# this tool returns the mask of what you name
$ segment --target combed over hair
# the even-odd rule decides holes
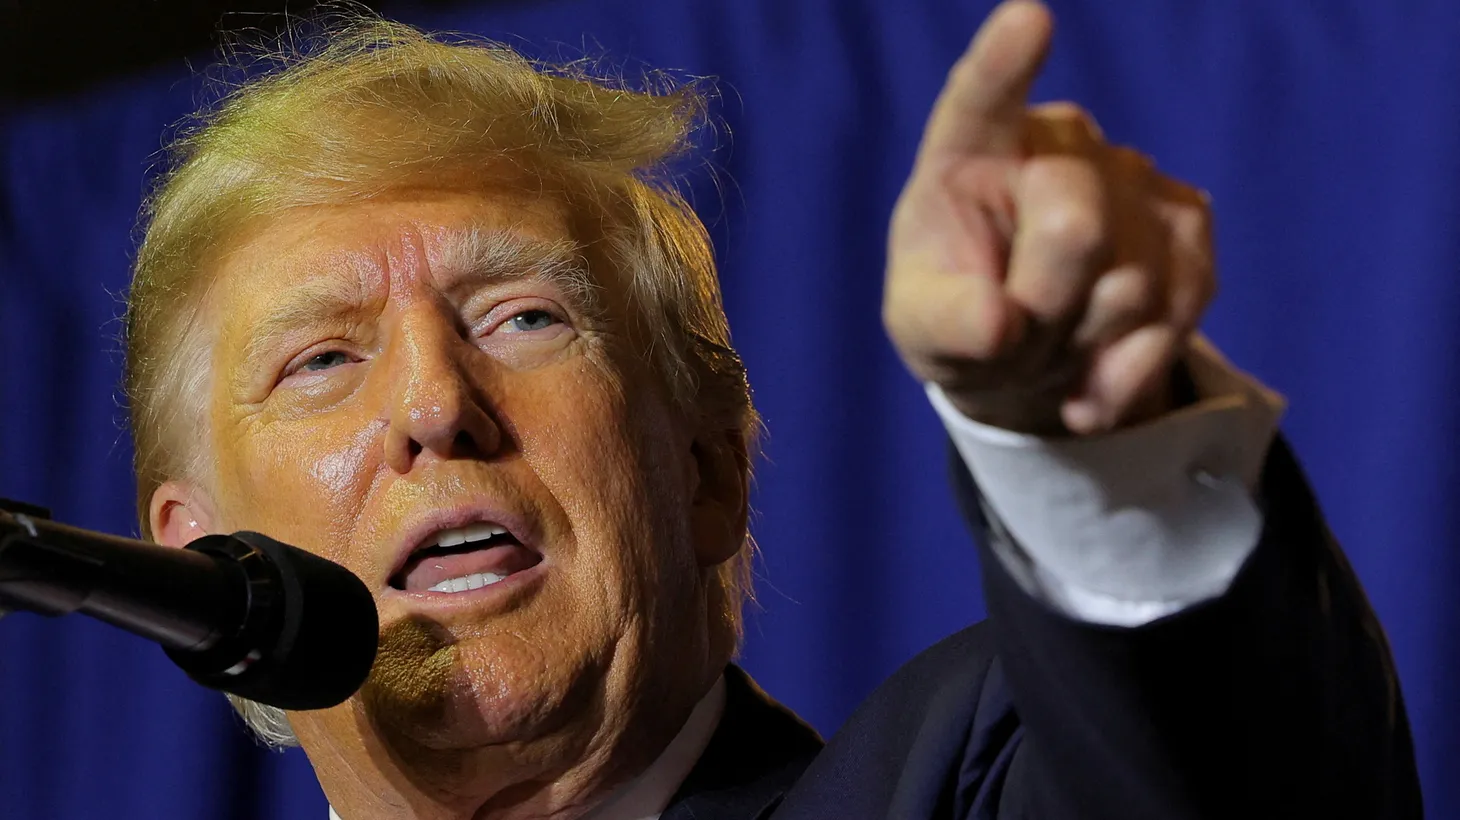
[[[505,164],[575,192],[581,206],[597,209],[603,225],[604,257],[623,275],[644,332],[644,347],[677,405],[713,428],[740,434],[752,448],[760,431],[741,360],[731,347],[711,247],[704,227],[672,183],[666,164],[685,154],[704,119],[704,99],[694,87],[655,79],[647,91],[591,76],[583,65],[551,66],[534,63],[506,46],[465,37],[428,35],[402,24],[357,15],[334,20],[266,57],[270,65],[197,116],[170,147],[169,166],[143,210],[143,232],[126,311],[126,388],[134,437],[139,516],[144,537],[151,538],[148,510],[153,492],[168,479],[209,480],[208,455],[203,448],[209,353],[198,313],[220,256],[244,230],[294,207],[365,200],[402,187],[459,184]],[[750,593],[750,545],[719,569],[726,619],[738,630],[743,601]],[[233,703],[261,738],[277,746],[297,743],[282,711],[236,699]]]

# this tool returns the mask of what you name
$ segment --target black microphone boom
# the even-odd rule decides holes
[[[26,610],[48,616],[81,612],[161,644],[168,656],[199,684],[293,711],[336,706],[356,692],[368,676],[377,648],[378,616],[371,594],[362,581],[340,565],[253,532],[205,536],[178,550],[55,523],[39,508],[0,499],[0,610]]]

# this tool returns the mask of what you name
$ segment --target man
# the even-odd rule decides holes
[[[151,203],[128,306],[129,377],[143,528],[160,543],[180,546],[206,532],[256,529],[350,566],[376,594],[382,625],[379,660],[362,692],[339,708],[288,714],[236,704],[265,738],[302,744],[340,818],[366,818],[1143,817],[1418,816],[1418,794],[1403,708],[1384,638],[1285,450],[1271,443],[1278,402],[1191,338],[1214,284],[1205,198],[1129,150],[1110,146],[1074,106],[1028,108],[1024,99],[1050,37],[1044,8],[1017,0],[999,7],[949,76],[892,222],[884,322],[912,373],[924,382],[956,448],[958,497],[983,538],[990,620],[936,645],[891,678],[826,745],[732,665],[747,581],[746,487],[758,423],[719,303],[711,255],[701,225],[659,174],[700,113],[691,93],[646,94],[608,88],[567,72],[543,73],[507,50],[435,42],[403,27],[366,23],[340,33],[319,53],[238,92],[180,145],[178,163]]]

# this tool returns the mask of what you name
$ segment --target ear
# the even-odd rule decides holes
[[[163,484],[153,493],[149,507],[149,524],[154,541],[163,546],[182,547],[199,537],[215,531],[215,507],[210,497],[203,491],[190,483],[170,481]]]
[[[693,440],[691,450],[696,470],[696,480],[692,504],[691,523],[698,561],[701,567],[716,566],[732,558],[744,545],[748,516],[749,456],[744,437],[734,430],[702,435]]]

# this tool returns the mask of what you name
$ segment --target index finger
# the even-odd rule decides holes
[[[1028,93],[1047,53],[1054,25],[1047,9],[1035,0],[1008,0],[995,9],[952,70],[933,107],[919,152],[919,160],[942,154],[1014,156],[1018,154]]]

